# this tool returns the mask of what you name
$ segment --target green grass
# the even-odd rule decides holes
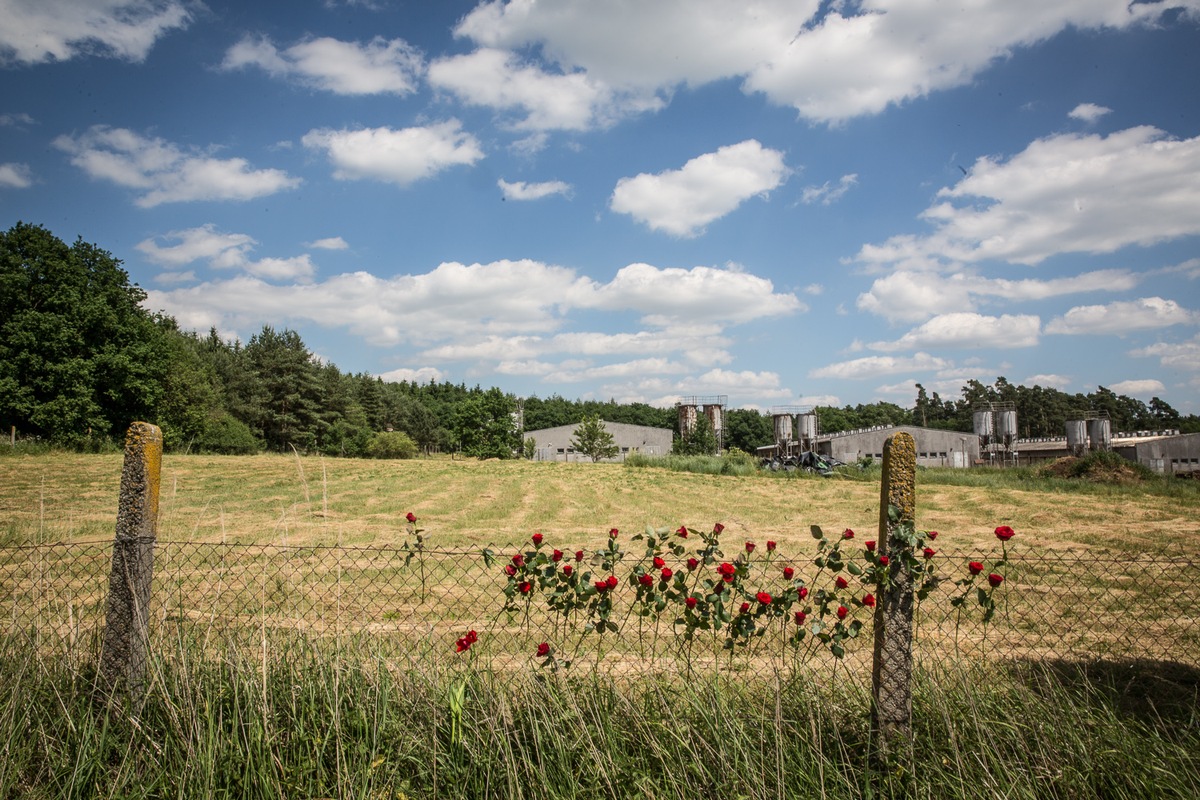
[[[368,651],[312,649],[301,642],[287,650],[241,653],[179,640],[154,662],[144,704],[105,706],[89,658],[37,657],[17,640],[0,643],[0,798],[189,797],[286,798],[714,798],[1073,798],[1193,798],[1200,795],[1200,734],[1196,694],[1200,673],[1161,665],[986,665],[921,671],[916,679],[912,746],[883,761],[876,752],[869,723],[869,686],[844,672],[745,683],[726,677],[624,683],[594,675],[568,678],[489,669],[489,664],[428,662],[399,664]]]

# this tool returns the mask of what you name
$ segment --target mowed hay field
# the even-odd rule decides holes
[[[166,455],[163,460],[159,540],[304,545],[396,546],[405,540],[405,513],[417,514],[429,548],[514,547],[539,530],[561,547],[597,545],[612,526],[632,534],[649,526],[707,528],[723,522],[726,542],[776,540],[784,551],[810,552],[812,524],[836,531],[851,527],[863,538],[876,538],[879,510],[879,482],[835,477],[714,476],[608,464],[430,459],[379,461],[263,454],[255,456]],[[948,474],[930,470],[917,473],[917,526],[941,532],[938,546],[952,553],[994,548],[993,528],[1004,523],[1019,532],[1013,546],[1079,553],[1193,554],[1200,542],[1200,483],[1164,490],[1160,485],[1064,488],[1062,482],[998,480],[987,486],[948,485]],[[0,545],[107,540],[113,537],[122,462],[121,455],[54,455],[0,457]]]

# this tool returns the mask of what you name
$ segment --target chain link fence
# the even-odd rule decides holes
[[[467,660],[495,667],[597,669],[612,673],[653,671],[680,674],[712,667],[765,675],[835,658],[811,630],[820,619],[811,601],[819,591],[838,592],[848,623],[861,622],[857,637],[845,640],[842,661],[853,667],[871,662],[873,612],[862,600],[873,589],[858,582],[837,590],[832,574],[801,566],[813,560],[796,558],[794,579],[784,580],[781,558],[760,562],[728,607],[730,619],[720,630],[694,630],[690,642],[684,634],[682,602],[666,602],[661,610],[636,600],[635,568],[647,561],[627,554],[616,569],[610,617],[617,630],[589,631],[596,618],[583,606],[566,615],[548,609],[549,590],[517,594],[505,612],[508,555],[470,550],[220,544],[166,541],[156,543],[150,627],[151,648],[184,639],[215,650],[231,647],[280,650],[294,645],[365,650],[398,663]],[[962,587],[970,554],[938,553],[938,582],[917,608],[914,647],[918,661],[990,658],[1040,661],[1159,660],[1200,667],[1197,561],[1136,555],[1098,557],[1053,552],[1025,553],[1010,550],[1004,583],[992,594],[997,610],[985,624],[977,586]],[[95,654],[103,625],[112,542],[0,547],[0,633],[12,641],[23,636],[36,647],[85,658]],[[755,597],[760,590],[780,599],[803,581],[810,599],[763,607]],[[691,570],[682,562],[670,565],[693,586],[716,576],[714,563]],[[587,559],[576,564],[581,581],[607,577]],[[740,614],[754,618],[749,632],[727,646]],[[477,638],[462,652],[458,643],[474,630]],[[794,613],[806,607],[809,616],[799,625]]]

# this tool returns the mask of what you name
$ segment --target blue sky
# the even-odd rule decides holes
[[[115,253],[158,309],[191,328],[246,340],[265,324],[296,329],[317,355],[353,372],[498,386],[516,394],[671,404],[678,396],[726,394],[734,407],[889,402],[911,407],[917,382],[952,399],[970,378],[1090,392],[1100,385],[1143,400],[1159,395],[1185,414],[1200,409],[1200,0],[1135,3],[1118,0],[862,0],[602,0],[183,2],[179,0],[0,0],[0,225],[38,222],[68,241],[80,236]]]

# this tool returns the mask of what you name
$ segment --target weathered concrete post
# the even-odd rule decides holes
[[[127,432],[110,578],[100,664],[101,673],[111,689],[123,685],[132,697],[140,696],[144,688],[147,659],[147,632],[158,512],[162,447],[162,435],[158,426],[135,421]]]
[[[913,436],[902,432],[889,437],[884,446],[880,507],[879,542],[891,565],[891,582],[877,587],[877,604],[874,616],[874,650],[872,684],[872,724],[879,737],[880,754],[887,756],[896,745],[911,739],[912,696],[911,692],[914,594],[913,579],[908,565],[913,545],[901,536],[906,530],[911,534],[915,517],[915,481],[916,451]]]

